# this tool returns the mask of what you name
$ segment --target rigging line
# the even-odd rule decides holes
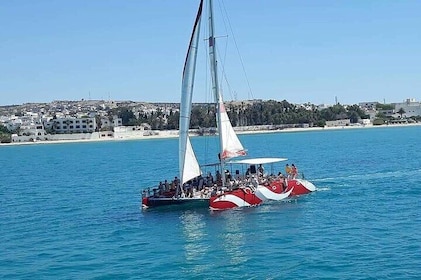
[[[246,81],[249,91],[248,99],[249,97],[249,100],[251,95],[251,99],[254,99],[253,93],[250,84],[246,71],[243,60],[238,47],[232,27],[230,20],[228,16],[228,13],[225,7],[224,2],[225,1],[221,0],[219,1],[220,5],[224,9],[228,24],[228,26],[232,35],[235,47],[236,47],[237,53],[239,57],[240,61],[243,71]]]
[[[228,79],[227,76],[225,69],[225,63],[221,63],[221,73],[226,83],[228,88],[228,92],[230,93],[231,100],[233,100],[233,95],[232,93],[233,91]],[[218,45],[216,45],[217,51],[217,55],[220,56],[219,54],[222,53],[218,51]],[[222,82],[220,86],[221,88],[221,89],[218,90],[222,90],[222,84]],[[225,58],[226,56],[226,51],[225,53]],[[221,60],[223,60],[222,57]]]
[[[225,49],[224,56],[222,59],[222,55],[219,55],[223,52],[220,52],[218,47],[220,43],[216,44],[216,51],[215,49],[216,56],[220,59],[217,59],[217,64],[217,68],[220,64],[221,66],[221,74],[224,79],[224,80],[226,83],[228,88],[228,92],[230,93],[231,100],[235,100],[235,98],[233,98],[233,92],[234,92],[230,83],[229,82],[225,69],[226,60],[228,45],[228,39],[225,45]],[[223,37],[227,38],[229,36],[225,35],[227,36],[215,36],[214,39],[223,38]],[[222,84],[221,82],[220,87],[218,90],[222,90]],[[209,39],[205,39],[206,42]],[[219,61],[223,61],[220,63],[218,63]],[[224,101],[226,101],[225,98]]]
[[[228,39],[225,44],[225,50],[223,58],[222,56],[222,52],[220,52],[218,47],[219,45],[220,44],[216,44],[215,53],[218,58],[217,62],[222,62],[217,64],[218,67],[221,63],[221,76],[224,80],[227,85],[229,94],[230,94],[231,100],[234,100],[233,93],[234,92],[228,80],[227,74],[225,70],[226,59],[228,51]],[[227,17],[227,13],[225,12],[224,14],[220,1],[218,6],[220,11],[221,17],[226,34],[228,34],[227,22],[226,21],[225,17]],[[214,35],[214,39],[225,37],[228,38],[228,35],[222,36],[215,36],[215,33]],[[222,91],[223,86],[221,81],[218,91]],[[206,38],[210,37],[206,36]],[[218,69],[215,70],[218,71]]]
[[[234,100],[233,95],[233,91],[231,86],[228,80],[227,74],[225,70],[226,60],[227,62],[228,46],[228,40],[226,40],[225,44],[225,48],[224,53],[222,58],[222,52],[217,51],[217,54],[220,58],[222,62],[221,76],[222,76],[227,85],[229,94],[230,94],[231,100]],[[225,30],[226,34],[228,34],[227,24],[224,14],[222,8],[221,4],[218,0],[218,6],[220,11],[221,17]],[[224,37],[228,38],[228,35],[224,35],[226,36],[220,36],[214,38]],[[219,43],[215,46],[218,48]],[[220,86],[221,88],[222,91],[222,82]]]

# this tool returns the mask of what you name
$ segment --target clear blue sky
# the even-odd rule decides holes
[[[0,1],[0,105],[22,104],[28,102],[50,102],[54,100],[105,99],[158,102],[179,102],[182,68],[191,30],[199,0],[73,0],[69,1],[53,0]],[[250,98],[284,100],[289,102],[334,103],[336,96],[341,104],[353,104],[363,101],[398,102],[410,97],[421,100],[421,0],[355,0],[351,1],[331,0],[304,1],[298,0],[225,0],[224,5],[227,10],[252,91],[248,90],[241,65],[226,75],[235,82],[230,84],[235,94],[225,93],[225,100]],[[222,36],[227,34],[224,29],[219,29],[216,34]],[[219,10],[219,0],[215,0],[215,7]],[[221,37],[219,46],[225,46]]]

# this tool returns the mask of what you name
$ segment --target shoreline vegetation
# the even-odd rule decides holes
[[[43,141],[25,142],[0,143],[0,146],[32,145],[43,144],[79,143],[113,141],[142,140],[164,139],[173,138],[178,138],[178,130],[168,130],[164,131],[152,131],[157,133],[148,136],[138,134],[116,137],[107,137],[91,139],[51,140]],[[287,128],[275,130],[261,129],[257,129],[253,125],[254,129],[248,130],[236,131],[237,135],[252,134],[261,134],[284,133],[319,131],[325,131],[349,129],[358,129],[381,128],[406,127],[411,126],[421,126],[421,123],[410,123],[406,124],[399,124],[377,125],[358,125],[344,126],[322,127],[291,128]],[[196,134],[191,134],[192,137],[204,137]]]
[[[83,101],[57,101],[47,104],[25,104],[20,106],[0,107],[0,145],[17,144],[82,142],[136,139],[149,139],[178,137],[179,116],[179,104],[165,103],[123,102]],[[251,133],[272,133],[281,132],[352,128],[378,126],[421,123],[421,113],[412,110],[408,116],[402,106],[413,105],[419,106],[419,102],[408,101],[405,105],[370,103],[359,105],[342,105],[338,103],[332,106],[314,105],[309,103],[301,104],[292,104],[286,101],[263,100],[250,100],[246,101],[233,101],[226,103],[227,113],[234,129],[238,134]],[[192,108],[190,123],[190,135],[195,136],[216,134],[215,106],[207,103],[197,103]]]

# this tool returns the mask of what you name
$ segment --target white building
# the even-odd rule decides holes
[[[402,118],[406,118],[416,116],[421,116],[421,103],[417,101],[413,98],[408,98],[410,99],[406,99],[406,101],[402,103],[395,103],[395,114],[396,112],[396,115],[401,108],[406,112],[402,114]],[[400,118],[400,114],[398,114],[399,116]]]
[[[101,129],[110,128],[112,128],[122,126],[122,118],[118,118],[117,116],[113,116],[113,120],[111,121],[106,117],[101,118]]]
[[[359,105],[361,108],[369,110],[375,110],[378,103],[379,104],[378,102],[377,102],[360,102]]]
[[[326,125],[324,126],[329,127],[334,127],[349,126],[351,124],[350,119],[343,119],[339,120],[331,121],[326,121]]]
[[[9,117],[2,117],[1,121],[2,125],[6,127],[9,131],[14,131],[19,128],[22,124],[23,123],[21,119],[18,117],[13,115]]]
[[[366,125],[370,125],[372,123],[370,119],[360,119],[359,123],[365,126]]]
[[[90,133],[95,132],[97,128],[96,119],[94,118],[78,118],[68,117],[66,118],[61,118],[52,120],[53,124],[52,128],[58,133],[64,133],[68,134],[73,133]]]

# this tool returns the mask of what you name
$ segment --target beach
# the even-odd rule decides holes
[[[73,143],[93,142],[110,141],[144,140],[178,138],[178,130],[156,130],[144,136],[144,132],[140,133],[137,130],[132,133],[119,134],[112,137],[103,137],[87,139],[76,139],[56,140],[25,142],[0,143],[0,146],[23,145],[46,144]],[[270,129],[262,129],[258,126],[242,127],[241,130],[234,129],[238,135],[249,134],[287,133],[303,132],[318,131],[325,131],[349,129],[361,129],[384,128],[390,128],[412,126],[421,126],[421,123],[413,123],[409,124],[375,125],[361,125],[343,126],[323,127],[289,128],[268,130]],[[196,133],[191,133],[190,137],[201,137]]]

